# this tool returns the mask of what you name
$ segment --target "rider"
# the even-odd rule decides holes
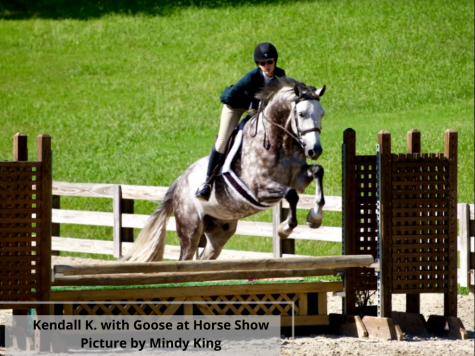
[[[197,198],[204,201],[208,201],[210,197],[212,186],[212,175],[213,171],[220,162],[224,156],[229,137],[234,129],[237,125],[243,113],[251,109],[258,109],[259,100],[254,96],[261,87],[269,85],[273,78],[285,76],[285,71],[277,66],[278,54],[276,48],[270,43],[261,43],[254,49],[254,60],[257,67],[250,71],[237,83],[226,88],[221,95],[220,99],[224,106],[222,111],[218,136],[216,141],[212,148],[209,158],[206,180],[198,189],[195,194]]]

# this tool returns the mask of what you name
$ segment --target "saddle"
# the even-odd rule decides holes
[[[252,116],[248,115],[244,118],[240,122],[233,130],[228,141],[227,147],[225,152],[221,158],[218,164],[213,171],[210,180],[213,181],[216,176],[221,175],[221,173],[220,172],[230,153],[233,146],[235,142],[235,139],[237,135],[240,130],[241,125],[242,125],[242,129],[246,123],[251,117]],[[217,141],[218,135],[216,135],[214,139],[215,143]]]
[[[238,126],[234,130],[229,141],[227,150],[226,151],[226,155],[223,163],[213,171],[213,176],[222,176],[224,181],[242,200],[256,209],[263,210],[270,208],[272,205],[260,203],[250,190],[234,172],[231,168],[232,161],[242,144],[242,132],[246,123],[251,118],[248,116],[242,120]]]

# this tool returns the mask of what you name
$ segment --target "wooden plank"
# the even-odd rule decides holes
[[[11,224],[16,224],[35,223],[39,223],[41,222],[41,218],[21,217],[10,218],[12,217],[8,218],[1,218],[1,223],[2,225]]]
[[[53,223],[62,223],[101,226],[113,226],[113,213],[107,212],[103,212],[57,209],[53,209]],[[288,239],[301,239],[325,241],[341,242],[341,228],[335,227],[321,227],[318,229],[311,229],[305,225],[298,225]],[[236,231],[236,235],[272,237],[272,223],[245,221],[239,221],[238,226]],[[143,228],[150,215],[141,214],[122,214],[122,228]],[[167,226],[167,231],[176,231],[176,226],[174,217],[170,217]]]
[[[438,276],[442,277],[448,274],[448,270],[441,270],[429,271],[425,270],[423,271],[393,271],[393,275],[394,281],[405,281],[404,277],[417,277],[417,281],[423,282],[426,281],[433,280],[431,281],[436,281],[436,279],[430,279],[426,277],[432,276],[430,277]],[[441,279],[437,280],[441,282]]]
[[[397,171],[401,168],[417,168],[421,167],[422,163],[422,162],[402,162],[404,163],[398,162],[394,162],[393,168],[392,169],[393,171]],[[446,160],[438,162],[432,162],[424,160],[422,165],[427,168],[427,167],[434,168],[444,167],[448,166],[448,162]]]
[[[52,214],[52,221],[55,223],[62,223],[83,225],[104,226],[113,226],[114,218],[113,213],[109,212],[89,211],[74,210],[60,209],[53,209]]]
[[[465,329],[461,320],[456,317],[446,316],[430,315],[427,321],[427,327],[429,332],[433,333],[438,336],[443,337],[454,338],[463,340],[468,339],[468,335]]]
[[[283,253],[282,246],[282,240],[278,232],[279,227],[283,220],[282,211],[282,206],[281,201],[272,208],[272,228],[273,250],[273,257],[281,257]]]
[[[416,226],[406,225],[408,226],[394,226],[390,229],[392,233],[405,232],[413,232],[414,230],[418,230],[424,232],[424,233],[431,232],[436,232],[438,231],[441,235],[438,236],[444,236],[445,232],[444,231],[448,230],[448,225],[427,225],[418,227]],[[421,237],[425,236],[424,234],[420,234]]]
[[[189,297],[188,300],[198,302],[194,304],[200,311],[203,315],[214,315],[216,314],[210,306],[203,303],[205,301],[200,297]]]
[[[393,242],[393,250],[398,252],[403,250],[409,252],[409,250],[416,250],[421,252],[427,249],[440,250],[448,248],[448,243],[443,243],[436,241],[436,242],[424,244],[420,243],[407,243],[403,240],[411,241],[407,239],[402,239],[394,238],[393,234],[392,244]],[[413,252],[415,251],[410,251]]]
[[[394,340],[401,341],[403,340],[403,336],[402,332],[398,326],[393,323],[392,319],[385,317],[380,317],[364,316],[362,320],[368,332],[368,335],[370,338],[374,338],[386,340]]]
[[[52,163],[51,138],[48,134],[37,135],[37,160],[42,162],[41,168],[42,174],[41,185],[42,195],[41,199],[43,203],[42,210],[41,235],[41,241],[40,252],[41,264],[39,270],[41,278],[41,282],[39,288],[41,296],[40,301],[50,301],[51,283],[51,237],[52,217],[51,213],[52,209]],[[49,315],[49,305],[44,304],[37,308],[37,315]]]
[[[63,196],[89,197],[112,198],[113,196],[113,192],[114,184],[107,184],[85,183],[73,183],[53,181],[53,194]]]
[[[55,275],[52,285],[57,286],[83,286],[106,285],[110,286],[133,285],[159,284],[174,283],[200,282],[238,279],[283,278],[288,278],[310,276],[336,275],[342,269],[315,269],[288,270],[254,270],[244,271],[202,272],[146,274],[139,273],[135,274],[111,274],[93,275],[65,276]]]
[[[342,195],[342,218],[343,234],[342,238],[343,244],[343,254],[348,255],[357,254],[356,243],[356,208],[357,204],[356,199],[355,167],[356,157],[356,132],[352,129],[348,129],[343,132],[342,159],[343,180]],[[355,270],[351,268],[346,270],[344,280],[346,296],[344,300],[344,309],[343,313],[350,314],[356,314]]]
[[[458,242],[458,249],[460,252],[460,268],[461,272],[458,281],[461,287],[468,287],[470,284],[469,278],[470,262],[470,253],[471,251],[469,230],[470,212],[470,208],[468,204],[458,204],[459,230],[460,234]]]
[[[328,314],[327,307],[327,293],[325,292],[321,292],[319,293],[318,294],[318,314],[321,315],[326,315]]]
[[[186,315],[193,315],[193,304],[189,303],[184,303],[183,306],[183,314]],[[185,297],[185,301],[187,302],[192,301],[191,298],[193,297]]]
[[[28,154],[27,139],[27,135],[24,134],[19,132],[14,135],[13,142],[13,161],[28,161]]]
[[[40,214],[42,209],[34,207],[36,208],[0,208],[0,215],[9,215],[28,214]],[[3,223],[3,218],[1,219],[2,223]]]
[[[35,197],[36,198],[26,199],[4,199],[0,201],[0,208],[5,209],[12,209],[12,205],[26,205],[31,206],[34,204],[36,208],[42,207],[42,203],[40,199]]]
[[[454,130],[445,130],[444,151],[444,155],[448,162],[449,182],[448,192],[449,206],[449,220],[448,224],[449,236],[449,262],[450,260],[449,269],[450,271],[448,285],[448,291],[444,296],[444,316],[457,317],[457,190],[458,186],[457,179],[457,160],[458,138],[458,133]]]
[[[368,267],[375,261],[371,255],[354,255],[350,256],[328,256],[306,257],[259,259],[252,259],[236,261],[220,260],[187,261],[171,262],[167,261],[143,263],[121,263],[95,264],[83,266],[58,265],[54,266],[54,273],[66,276],[101,274],[145,273],[171,273],[221,271],[230,271],[237,270],[241,271],[252,270],[285,270],[312,269],[330,269],[352,267]]]
[[[40,237],[41,236],[23,236],[25,237],[19,236],[11,237],[7,236],[9,237],[2,237],[2,241],[4,244],[7,243],[21,242],[30,243],[34,242],[39,243]]]
[[[67,196],[98,197],[113,198],[113,184],[79,183],[72,183],[53,181],[53,194]],[[127,199],[141,200],[162,201],[169,187],[142,186],[138,185],[121,185],[122,193],[122,198]],[[326,196],[324,210],[331,211],[341,211],[341,197]],[[315,203],[315,195],[300,195],[300,199],[297,208],[300,209],[309,209],[313,207]],[[288,203],[284,200],[282,208],[288,208]]]
[[[450,253],[442,251],[440,252],[435,252],[413,253],[409,253],[391,254],[391,257],[384,261],[392,261],[396,262],[401,259],[411,258],[415,258],[420,259],[416,262],[423,263],[426,261],[422,260],[421,262],[420,258],[438,258],[440,262],[443,262],[442,258],[447,258],[449,254]],[[405,263],[407,262],[402,262]]]
[[[409,217],[411,216],[403,217],[393,217],[392,220],[395,226],[394,228],[400,227],[396,223],[415,222],[438,222],[440,223],[444,221],[448,221],[448,217],[445,217],[441,215],[439,216],[415,216]],[[405,227],[409,227],[407,228],[413,227],[418,229],[423,230],[425,229],[426,225],[408,226],[402,225]],[[442,224],[438,224],[439,229]]]
[[[412,129],[408,131],[407,136],[407,153],[413,154],[414,153],[421,153],[421,135],[419,130],[415,129]]]
[[[419,179],[421,176],[429,178],[430,177],[435,177],[439,179],[439,180],[448,178],[448,176],[446,172],[440,171],[423,172],[416,170],[413,172],[393,172],[393,178],[394,180],[398,180],[402,178],[414,178]]]
[[[391,200],[392,194],[391,183],[392,179],[391,175],[392,171],[391,136],[388,131],[380,131],[378,134],[378,143],[380,146],[380,190],[381,194],[380,199],[380,226],[382,227],[380,232],[381,244],[381,260],[385,261],[381,270],[381,315],[383,317],[390,317],[392,310],[391,282],[392,276],[391,241],[392,241],[391,218],[392,214],[391,209]],[[367,331],[371,334],[370,330]],[[365,322],[366,327],[368,327]]]
[[[393,292],[394,293],[400,292],[405,293],[409,293],[412,291],[409,289],[413,289],[413,292],[417,292],[422,293],[422,289],[427,291],[430,290],[434,292],[439,291],[447,291],[447,287],[443,285],[447,285],[447,280],[439,280],[435,279],[433,280],[398,280],[400,281],[395,280],[392,282]]]
[[[330,325],[337,335],[343,336],[354,337],[360,337],[358,338],[368,337],[368,332],[361,319],[359,315],[349,315],[333,314],[333,313],[329,315],[330,321]]]
[[[306,293],[300,293],[298,296],[298,302],[299,312],[298,314],[302,316],[304,315],[308,315],[308,294]]]
[[[149,200],[152,201],[159,201],[163,200],[167,191],[169,187],[142,186],[137,185],[122,185],[122,197],[125,199]]]
[[[113,191],[113,256],[116,258],[120,258],[122,255],[122,213],[121,206],[122,196],[121,185],[115,185]]]

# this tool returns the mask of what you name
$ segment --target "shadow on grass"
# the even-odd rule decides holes
[[[0,0],[0,18],[8,20],[38,18],[53,19],[63,19],[67,18],[84,20],[93,18],[97,18],[109,14],[116,14],[162,16],[167,16],[172,14],[177,10],[189,7],[208,8],[236,7],[263,4],[274,4],[296,2],[291,0],[233,0],[229,1],[219,0],[206,0],[202,1],[184,0],[179,1],[173,0],[60,0]]]

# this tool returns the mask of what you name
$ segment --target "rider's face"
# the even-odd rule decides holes
[[[268,60],[266,61],[258,62],[258,66],[267,77],[269,77],[273,76],[273,74],[275,66],[275,61],[273,60]]]

